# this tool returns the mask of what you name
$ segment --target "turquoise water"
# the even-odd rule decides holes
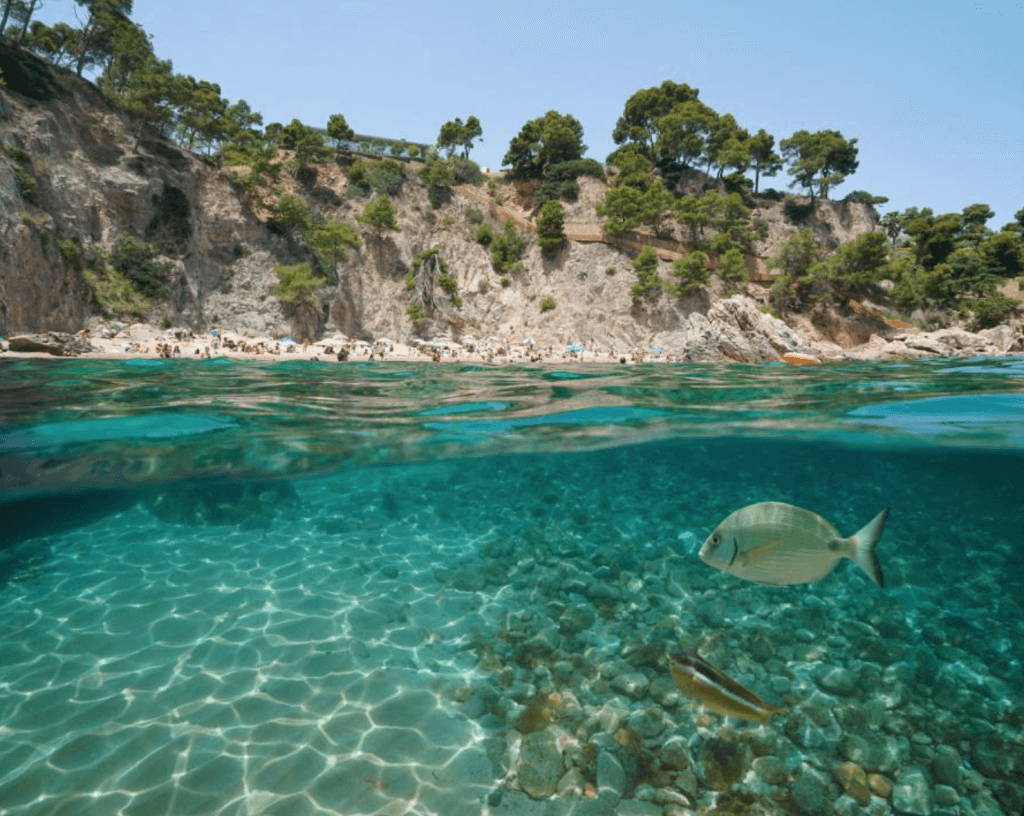
[[[811,367],[715,365],[549,368],[201,361],[0,360],[0,814],[347,814],[1020,813],[1024,803],[1024,680],[1020,644],[1024,639],[1024,359],[1005,358]],[[849,536],[887,506],[890,517],[877,551],[886,586],[879,590],[850,562],[816,584],[770,588],[715,571],[696,556],[703,538],[731,511],[759,501],[785,501],[813,510]],[[674,691],[666,656],[693,650],[786,712],[761,725],[719,716]]]

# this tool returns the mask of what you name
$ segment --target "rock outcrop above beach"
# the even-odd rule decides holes
[[[565,203],[567,241],[554,257],[544,257],[535,239],[531,190],[504,186],[497,197],[482,187],[460,186],[435,210],[413,163],[393,200],[401,230],[380,235],[356,220],[371,198],[353,191],[341,166],[330,163],[282,174],[278,191],[259,191],[270,202],[283,191],[300,197],[321,216],[357,227],[362,243],[337,270],[337,282],[323,285],[309,309],[285,309],[274,293],[277,266],[314,260],[303,246],[269,227],[267,209],[252,208],[228,174],[151,132],[107,100],[94,85],[1,43],[7,86],[0,91],[0,118],[6,149],[0,156],[0,335],[54,331],[75,333],[87,327],[98,311],[87,276],[89,264],[126,236],[150,243],[172,267],[169,293],[145,315],[150,324],[208,332],[215,326],[240,336],[315,340],[340,335],[357,340],[444,340],[496,347],[529,344],[535,355],[551,356],[576,345],[611,358],[744,361],[778,360],[790,352],[823,358],[909,358],[950,353],[1000,353],[1024,349],[1024,333],[1018,325],[989,336],[953,330],[947,335],[925,335],[886,320],[876,308],[846,304],[811,317],[771,317],[765,259],[799,229],[808,228],[826,251],[878,226],[872,207],[856,201],[812,201],[801,224],[792,223],[781,201],[761,197],[753,214],[760,235],[746,261],[753,280],[738,295],[717,278],[688,298],[664,294],[640,302],[630,295],[637,276],[630,262],[643,242],[658,246],[660,278],[672,281],[671,260],[686,248],[682,226],[676,224],[657,235],[613,238],[604,234],[594,208],[607,188],[598,179],[580,178],[578,200]],[[436,247],[456,285],[457,299],[436,288],[424,318],[414,323],[408,312],[412,295],[406,284],[418,254]],[[521,271],[506,275],[493,269],[489,250],[475,240],[479,225],[487,222],[497,234],[506,218],[514,221],[526,243]]]

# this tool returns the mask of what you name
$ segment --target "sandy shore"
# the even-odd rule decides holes
[[[371,343],[337,334],[314,342],[303,343],[291,338],[248,337],[228,331],[215,329],[204,335],[178,329],[160,330],[144,324],[137,324],[108,337],[99,336],[91,332],[81,332],[74,336],[88,342],[94,350],[72,355],[80,358],[103,359],[147,358],[152,359],[207,359],[217,357],[232,359],[265,361],[298,360],[341,362],[440,362],[506,364],[584,363],[623,364],[642,362],[674,362],[676,357],[662,350],[638,350],[590,349],[577,346],[558,346],[527,342],[504,342],[494,337],[485,342],[417,341],[401,342],[382,337]],[[6,339],[0,346],[4,356],[34,358],[55,356],[47,351],[12,351]]]

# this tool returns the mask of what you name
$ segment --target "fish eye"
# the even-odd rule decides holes
[[[716,531],[711,537],[711,542],[713,546],[717,546],[720,542],[720,536]]]

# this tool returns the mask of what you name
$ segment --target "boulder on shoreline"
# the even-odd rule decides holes
[[[19,335],[8,339],[8,349],[13,352],[39,352],[46,353],[56,356],[76,356],[98,351],[88,340],[81,336],[60,332],[46,332],[42,333]]]

